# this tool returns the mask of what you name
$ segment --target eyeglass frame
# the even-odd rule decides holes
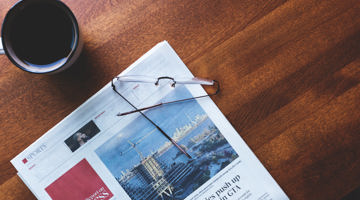
[[[212,86],[216,86],[216,91],[210,94],[202,95],[201,96],[193,97],[182,99],[166,102],[162,102],[151,106],[135,109],[136,110],[120,113],[118,113],[117,116],[122,116],[149,109],[157,107],[168,104],[181,102],[186,101],[193,100],[201,98],[213,96],[219,93],[220,91],[220,85],[218,81],[216,80],[211,80],[195,77],[188,80],[193,82],[189,83],[190,82],[185,83],[182,83],[175,80],[175,78],[167,76],[163,76],[156,78],[156,80],[154,83],[157,87],[159,85],[159,81],[165,79],[172,80],[171,87],[175,87],[177,83],[178,84],[195,84]],[[148,82],[141,81],[137,81],[133,79],[132,80],[128,80],[123,82],[136,82],[151,83],[153,82],[148,81]],[[114,89],[114,85],[113,80],[115,79],[119,80],[120,77],[123,77],[121,76],[116,76],[112,81],[112,85]],[[132,76],[134,77],[146,77],[144,76]],[[200,83],[205,83],[203,82],[208,82],[208,84],[202,84]],[[131,76],[122,76],[124,77],[131,77]],[[200,81],[197,84],[196,81]]]
[[[192,159],[192,158],[185,150],[164,131],[154,122],[143,113],[142,111],[167,104],[176,103],[185,101],[194,100],[200,98],[209,97],[218,94],[220,91],[220,85],[218,81],[199,78],[195,77],[191,79],[191,81],[187,83],[188,84],[194,84],[205,85],[200,83],[208,82],[206,85],[215,85],[217,87],[215,92],[211,94],[204,95],[177,100],[156,104],[152,106],[141,108],[139,109],[134,105],[119,92],[118,92],[114,83],[114,79],[115,79],[119,80],[121,76],[116,76],[118,77],[113,78],[111,82],[112,89],[130,105],[135,109],[135,110],[124,113],[120,113],[116,115],[118,116],[122,116],[133,113],[138,112],[158,129],[169,141],[173,144],[183,153],[189,158]],[[168,79],[172,81],[171,86],[174,87],[178,84],[179,84],[173,77],[165,76],[160,76],[162,77],[158,77],[154,84],[159,86],[159,81],[163,79]],[[148,80],[146,81],[142,80],[136,81],[136,79],[130,79],[130,82],[152,82]],[[140,77],[142,76],[138,76],[136,77]],[[199,83],[195,83],[198,81]],[[183,83],[181,84],[186,84],[186,83]],[[125,76],[128,77],[130,76]]]

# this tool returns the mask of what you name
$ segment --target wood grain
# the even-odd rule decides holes
[[[217,105],[291,199],[340,199],[360,185],[360,0],[329,0],[325,1],[309,0],[200,0],[196,1],[186,0],[142,0],[106,0],[100,1],[64,0],[78,18],[85,44],[83,53],[77,64],[65,72],[49,76],[29,74],[18,69],[4,56],[0,56],[0,172],[0,194],[8,199],[36,199],[16,175],[16,171],[9,161],[67,115],[158,42],[167,40],[195,75],[219,80],[222,86],[222,93],[212,98]],[[0,1],[0,19],[4,18],[7,11],[17,0]]]

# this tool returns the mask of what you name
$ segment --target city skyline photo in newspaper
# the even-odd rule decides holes
[[[144,112],[144,113],[158,125],[183,148],[192,156],[192,160],[188,158],[173,145],[148,121],[141,115],[136,119],[99,147],[95,152],[127,193],[133,199],[183,199],[189,195],[199,187],[238,157],[236,153],[201,107],[196,101],[188,101],[164,106]],[[161,100],[161,102],[184,98],[191,97],[190,92],[183,86],[177,86],[174,90]]]

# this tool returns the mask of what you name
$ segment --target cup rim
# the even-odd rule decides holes
[[[36,74],[42,74],[53,73],[57,71],[61,71],[64,66],[70,61],[79,47],[80,34],[79,31],[79,26],[74,14],[66,4],[59,0],[29,0],[23,1],[25,0],[20,0],[13,5],[9,10],[5,16],[2,26],[1,34],[3,49],[6,55],[13,64],[24,71]],[[6,35],[9,31],[7,28],[9,21],[12,17],[16,15],[22,5],[31,3],[35,2],[42,2],[51,3],[57,6],[63,10],[67,15],[70,19],[73,26],[74,32],[74,41],[70,52],[63,63],[56,67],[51,67],[50,71],[47,67],[41,68],[37,68],[40,70],[31,70],[37,67],[27,67],[18,62],[14,58],[15,56],[10,53],[7,47]]]

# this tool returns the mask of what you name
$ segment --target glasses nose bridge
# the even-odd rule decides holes
[[[156,82],[155,83],[156,87],[157,86],[159,85],[159,81],[165,79],[171,80],[172,81],[171,86],[174,87],[175,87],[176,83],[175,79],[171,77],[165,76],[161,77],[158,77]]]

